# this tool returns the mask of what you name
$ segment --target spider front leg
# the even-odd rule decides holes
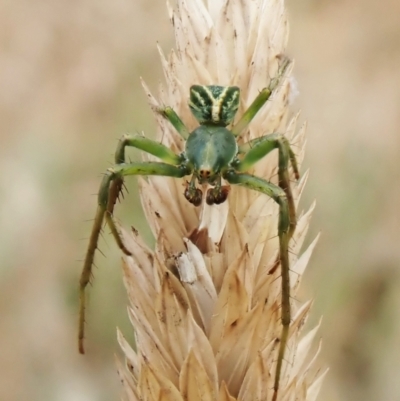
[[[278,175],[279,185],[285,192],[288,201],[290,224],[289,235],[289,239],[292,237],[297,223],[295,205],[290,183],[290,180],[288,168],[290,162],[296,180],[300,179],[300,176],[296,157],[288,141],[284,135],[276,133],[273,133],[250,141],[244,144],[239,147],[239,154],[243,154],[243,155],[239,162],[234,166],[237,171],[247,171],[257,162],[274,149],[278,149]]]
[[[288,256],[288,244],[295,230],[297,222],[295,205],[290,183],[289,170],[289,163],[291,164],[295,178],[298,180],[300,176],[297,161],[294,153],[284,135],[276,133],[273,133],[250,141],[239,147],[239,154],[243,154],[241,160],[235,165],[235,169],[239,171],[246,171],[261,159],[274,149],[278,149],[278,175],[279,187],[284,191],[287,202],[289,225],[287,232],[279,236],[280,242],[280,260],[282,275],[282,331],[278,356],[274,385],[274,401],[277,396],[283,360],[288,337],[289,327],[291,318],[290,303],[289,261]]]
[[[261,178],[243,173],[238,173],[233,170],[229,170],[224,174],[224,178],[231,184],[237,184],[242,186],[265,194],[272,198],[279,206],[279,219],[278,226],[279,248],[279,254],[281,269],[281,289],[282,293],[281,306],[281,316],[282,330],[280,339],[280,343],[274,381],[274,393],[272,401],[276,401],[278,393],[281,373],[283,361],[289,333],[289,329],[291,318],[290,295],[289,255],[289,246],[291,226],[290,217],[290,206],[285,191],[279,186],[277,186]]]
[[[181,156],[176,154],[170,149],[161,143],[155,141],[138,134],[124,134],[119,141],[115,154],[115,165],[126,163],[125,154],[125,149],[127,146],[136,148],[144,151],[157,157],[166,163],[174,165],[180,164],[183,160]],[[122,176],[118,179],[114,180],[109,192],[115,195],[109,199],[107,210],[112,215],[114,206],[123,188],[123,179]]]
[[[115,156],[116,164],[113,168],[108,169],[102,181],[98,196],[98,205],[80,279],[79,290],[80,295],[79,326],[78,338],[79,344],[79,352],[83,354],[84,350],[83,342],[84,336],[85,310],[85,289],[91,278],[94,257],[103,223],[105,218],[118,245],[125,254],[129,254],[129,252],[125,247],[112,217],[114,206],[117,200],[123,185],[123,177],[127,175],[155,175],[176,177],[180,178],[189,173],[185,164],[180,165],[182,161],[181,156],[177,155],[164,145],[146,138],[139,135],[124,135],[120,141]],[[130,146],[138,148],[158,157],[167,163],[152,162],[148,162],[125,164],[125,146]]]
[[[161,143],[155,141],[138,134],[125,134],[119,141],[115,155],[115,164],[121,164],[126,162],[125,157],[125,149],[127,146],[136,148],[142,150],[159,158],[164,162],[169,164],[176,165],[180,164],[182,160],[181,156],[177,155],[169,148]]]

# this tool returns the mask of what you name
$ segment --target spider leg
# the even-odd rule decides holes
[[[174,153],[171,149],[161,143],[147,138],[141,135],[137,134],[124,134],[121,138],[118,144],[115,155],[115,164],[120,164],[126,162],[125,157],[125,149],[127,146],[136,148],[144,151],[157,157],[166,163],[174,165],[179,165],[182,161],[182,157]]]
[[[177,166],[170,164],[158,162],[137,162],[139,163],[121,164],[117,164],[113,167],[108,169],[103,178],[98,195],[98,205],[86,255],[83,268],[80,279],[79,290],[80,297],[78,338],[79,346],[79,353],[84,354],[84,347],[83,343],[84,337],[85,309],[85,289],[89,282],[91,277],[94,256],[104,219],[106,220],[117,243],[120,248],[125,254],[130,255],[123,242],[112,216],[113,209],[123,183],[123,177],[131,175],[137,175],[148,176],[152,175],[173,177],[180,178],[190,173],[190,169],[184,164]],[[154,154],[161,155],[157,147],[150,147]],[[162,144],[161,151],[165,151]],[[147,142],[139,142],[142,144],[147,144]],[[171,154],[165,157],[171,157]]]
[[[224,173],[224,177],[230,184],[237,184],[242,186],[265,194],[274,199],[279,206],[279,219],[278,226],[279,248],[279,256],[281,268],[281,289],[282,293],[281,306],[281,320],[282,328],[274,381],[274,393],[272,401],[276,401],[278,393],[282,368],[283,361],[288,339],[291,317],[290,294],[289,255],[290,227],[290,221],[289,204],[286,193],[282,188],[271,183],[264,179],[243,173],[237,173],[232,169]]]
[[[126,163],[125,152],[125,147],[133,147],[144,151],[157,157],[167,164],[178,165],[184,160],[181,156],[176,154],[169,148],[161,143],[155,141],[138,134],[124,134],[119,141],[115,154],[115,165]],[[114,206],[123,187],[123,178],[122,176],[117,179],[115,179],[111,185],[110,194],[115,194],[115,196],[110,196],[107,209],[110,214],[112,214]]]
[[[297,161],[294,153],[287,139],[284,135],[277,133],[273,133],[252,140],[240,146],[239,153],[243,153],[243,157],[233,166],[238,171],[247,171],[256,163],[274,149],[278,149],[279,154],[278,169],[279,186],[284,190],[288,201],[290,224],[289,239],[292,237],[297,223],[295,205],[290,184],[290,179],[288,169],[290,161],[295,177],[297,181],[300,177]]]
[[[166,163],[174,165],[180,164],[183,160],[181,156],[176,154],[169,148],[161,143],[155,141],[138,134],[124,134],[119,141],[115,154],[115,165],[126,163],[125,152],[125,147],[133,147],[144,151],[157,157]],[[107,211],[111,214],[113,213],[113,209],[123,187],[123,177],[121,176],[112,182],[110,189],[110,196],[107,208]],[[115,196],[111,196],[112,193]]]
[[[164,107],[166,108],[161,108],[157,111],[161,114],[174,126],[177,131],[182,137],[185,141],[188,137],[190,133],[189,131],[183,122],[174,110],[170,107]]]
[[[239,137],[248,126],[260,109],[261,109],[271,96],[273,91],[274,91],[280,82],[281,79],[290,64],[290,59],[285,57],[283,62],[278,71],[278,75],[270,81],[269,86],[261,90],[261,91],[252,103],[244,113],[238,122],[232,127],[231,131],[233,135]]]

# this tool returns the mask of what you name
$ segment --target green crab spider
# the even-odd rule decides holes
[[[237,123],[229,129],[225,128],[233,121],[239,106],[240,89],[235,86],[205,86],[195,85],[190,88],[189,107],[200,125],[191,133],[174,110],[168,107],[158,111],[170,122],[185,141],[185,150],[180,154],[176,154],[166,146],[137,134],[123,136],[119,142],[115,155],[115,165],[107,170],[101,183],[98,195],[98,206],[80,279],[79,289],[80,297],[79,324],[79,352],[84,354],[85,290],[90,280],[95,253],[104,220],[106,221],[119,247],[126,255],[130,255],[123,242],[113,218],[113,210],[117,199],[122,189],[124,177],[131,175],[152,176],[150,175],[180,178],[191,175],[191,179],[186,185],[184,196],[193,205],[198,206],[202,203],[203,193],[195,184],[210,184],[205,197],[207,204],[220,204],[226,200],[229,192],[229,185],[222,185],[222,178],[230,184],[237,185],[266,194],[279,205],[278,235],[279,239],[279,262],[281,266],[282,293],[281,310],[282,330],[274,380],[274,401],[277,396],[285,350],[287,343],[291,318],[289,270],[289,243],[296,226],[296,211],[289,178],[289,163],[291,164],[295,178],[300,179],[295,155],[290,146],[288,141],[282,134],[274,133],[257,138],[243,144],[238,144],[238,139],[258,112],[270,97],[290,63],[286,58],[280,67],[277,77],[271,80],[270,85],[262,90]],[[279,157],[278,174],[278,186],[262,178],[246,173],[253,165],[273,150],[277,148]],[[160,158],[161,162],[150,161],[129,163],[125,162],[125,149],[128,145]]]

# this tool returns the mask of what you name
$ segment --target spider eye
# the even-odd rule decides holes
[[[218,86],[214,85],[208,86],[195,85],[190,88],[190,97],[189,106],[193,114],[200,124],[212,124],[226,126],[231,123],[239,107],[239,103],[240,89],[235,86]]]

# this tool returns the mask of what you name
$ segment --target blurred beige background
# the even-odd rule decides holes
[[[112,355],[119,352],[115,337],[115,326],[119,325],[129,337],[130,330],[125,313],[125,294],[121,283],[119,255],[112,239],[106,234],[101,246],[107,258],[98,257],[95,285],[90,292],[87,333],[87,357],[79,356],[76,348],[77,284],[86,243],[94,210],[100,175],[111,163],[117,139],[124,132],[144,131],[151,135],[154,124],[138,80],[142,75],[154,90],[162,76],[156,48],[157,40],[166,53],[174,44],[163,0],[83,0],[79,1],[19,0],[0,0],[0,188],[1,194],[0,223],[0,401],[55,401],[118,400],[120,390]],[[324,315],[320,333],[324,343],[320,364],[331,368],[318,399],[326,401],[350,401],[400,400],[400,216],[400,3],[395,0],[300,1],[290,0],[288,6],[291,26],[290,55],[296,59],[295,73],[300,93],[293,108],[302,108],[302,120],[308,120],[308,147],[304,169],[311,168],[311,174],[302,204],[305,208],[313,199],[317,200],[309,241],[321,230],[323,235],[307,272],[299,299],[315,298],[311,325]],[[151,241],[143,219],[132,179],[129,196],[117,212]]]

